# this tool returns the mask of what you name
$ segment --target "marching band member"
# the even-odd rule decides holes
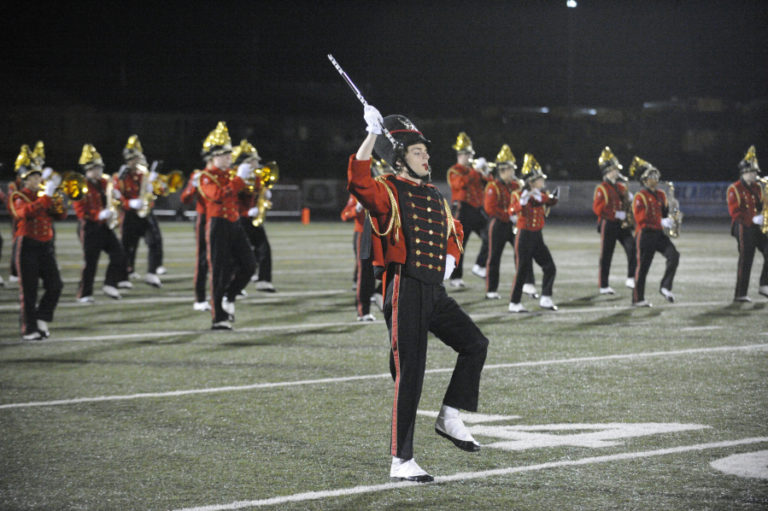
[[[276,291],[272,283],[272,268],[271,247],[263,223],[254,226],[254,218],[260,214],[264,215],[267,211],[260,211],[257,202],[258,197],[264,185],[261,180],[253,174],[248,179],[248,184],[253,183],[252,191],[249,187],[239,193],[238,200],[240,215],[240,222],[251,245],[257,262],[258,270],[251,278],[255,282],[255,286],[258,291],[274,293]],[[245,164],[249,165],[253,171],[262,167],[260,157],[256,148],[244,138],[239,145],[233,149],[232,159],[235,167]],[[264,190],[266,199],[271,198],[271,190]]]
[[[636,224],[636,251],[637,265],[632,304],[637,307],[651,307],[644,295],[646,278],[655,252],[662,253],[666,260],[666,267],[661,283],[660,292],[668,302],[674,302],[675,298],[672,289],[673,281],[679,262],[679,253],[663,229],[674,227],[674,220],[669,215],[667,197],[663,190],[656,190],[661,176],[660,171],[647,161],[635,156],[630,167],[630,174],[633,178],[636,174],[643,187],[633,198],[633,213]]]
[[[153,162],[153,170],[146,170],[147,161],[141,144],[137,135],[130,135],[123,152],[125,163],[115,178],[116,186],[121,196],[123,215],[121,238],[127,260],[127,270],[130,278],[138,278],[135,268],[135,260],[140,238],[144,238],[148,251],[148,269],[144,281],[151,286],[159,288],[163,285],[158,275],[162,272],[163,252],[161,232],[156,218],[152,210],[153,201],[152,184],[159,175],[154,169],[158,164]]]
[[[436,432],[464,450],[477,451],[481,449],[461,420],[458,409],[473,411],[477,409],[480,376],[487,352],[488,341],[469,317],[447,293],[442,282],[451,273],[461,249],[462,228],[460,222],[454,220],[447,203],[436,187],[430,184],[429,142],[406,116],[392,115],[383,119],[376,108],[366,104],[364,114],[369,133],[356,153],[350,157],[348,171],[348,189],[370,213],[381,260],[385,270],[385,318],[390,334],[390,367],[395,383],[392,423],[390,476],[395,479],[422,482],[432,481],[433,477],[418,466],[413,457],[413,443],[416,415],[422,387],[426,361],[427,333],[431,333],[458,352],[458,359],[435,426]],[[378,156],[391,164],[398,173],[374,179],[371,174],[371,157],[374,149]],[[388,130],[387,137],[381,135],[384,127]]]
[[[348,201],[340,215],[342,221],[354,220],[353,248],[355,259],[355,280],[357,320],[366,322],[375,321],[375,317],[370,313],[371,298],[375,289],[375,280],[373,268],[372,253],[370,246],[371,242],[370,231],[367,237],[368,247],[362,246],[365,237],[363,235],[366,218],[365,210],[361,203],[351,194]]]
[[[232,144],[225,122],[220,121],[215,129],[206,138],[203,143],[202,155],[206,163],[205,169],[201,172],[198,189],[206,205],[207,222],[206,227],[206,250],[210,272],[212,311],[212,330],[231,330],[235,314],[235,299],[246,285],[255,270],[256,260],[239,220],[237,194],[247,186],[244,180],[252,176],[252,167],[248,165],[241,165],[233,177],[229,171],[232,161]]]
[[[489,252],[486,267],[486,299],[500,299],[498,288],[501,256],[507,242],[514,247],[515,237],[513,227],[518,217],[510,214],[510,210],[512,193],[521,188],[521,183],[515,178],[516,160],[508,145],[504,144],[496,157],[495,166],[492,172],[493,177],[486,186],[484,204],[485,210],[489,218],[488,229],[488,240]],[[529,284],[533,285],[533,273],[532,268],[525,280]]]
[[[598,164],[604,180],[596,187],[593,198],[593,211],[597,217],[598,231],[601,236],[601,246],[599,262],[599,294],[616,294],[609,284],[609,274],[616,242],[620,242],[626,253],[628,269],[627,278],[625,284],[627,288],[634,288],[634,277],[637,263],[631,225],[632,218],[628,218],[624,205],[632,205],[632,195],[629,191],[627,185],[620,181],[622,166],[607,145],[599,157]]]
[[[484,215],[483,209],[485,185],[488,177],[469,163],[475,153],[470,139],[465,132],[460,132],[452,148],[456,151],[457,163],[447,170],[447,179],[451,189],[452,214],[463,225],[465,234],[463,249],[466,248],[471,232],[476,232],[481,240],[481,247],[472,269],[473,274],[481,278],[485,278],[488,247],[487,242],[487,221]],[[450,286],[458,288],[466,287],[463,279],[464,251],[461,256],[453,273],[450,280]]]
[[[559,188],[551,194],[544,190],[546,176],[532,154],[525,153],[522,173],[525,183],[523,190],[512,193],[511,206],[511,213],[517,216],[518,231],[515,243],[516,264],[517,270],[513,283],[511,298],[508,310],[515,313],[528,312],[521,302],[525,277],[532,271],[533,260],[543,269],[542,292],[539,303],[541,308],[556,311],[557,307],[552,300],[553,285],[556,273],[556,267],[550,252],[544,241],[542,233],[548,208],[556,204],[559,196]]]
[[[25,145],[18,156],[15,165],[17,175],[23,187],[12,194],[9,200],[13,215],[17,219],[16,232],[17,240],[15,248],[14,259],[18,271],[20,298],[21,333],[24,340],[39,340],[50,336],[48,325],[53,319],[55,309],[61,294],[63,286],[55,256],[52,224],[54,219],[65,219],[66,211],[53,197],[60,182],[60,176],[54,175],[46,183],[42,195],[38,196],[42,180],[42,169],[33,162],[30,156],[29,148]],[[38,282],[41,278],[45,292],[39,303],[37,302]]]
[[[189,206],[194,203],[196,212],[195,227],[196,252],[195,253],[195,269],[193,281],[195,296],[195,301],[192,306],[195,311],[207,311],[211,310],[210,304],[206,297],[206,286],[208,271],[208,264],[205,231],[206,233],[206,209],[205,202],[200,194],[198,189],[201,170],[195,170],[180,196],[181,203]]]
[[[108,253],[109,261],[102,290],[105,295],[113,299],[120,299],[121,295],[117,287],[119,282],[127,280],[125,253],[112,228],[116,223],[117,211],[109,205],[116,200],[115,196],[108,196],[109,187],[108,176],[103,175],[104,164],[101,156],[92,144],[84,144],[80,158],[79,164],[87,179],[88,191],[82,199],[74,202],[73,207],[78,219],[77,231],[84,253],[84,262],[77,294],[77,298],[80,303],[93,303],[93,285],[101,251]]]
[[[727,200],[729,212],[732,219],[731,231],[733,236],[737,239],[739,253],[735,294],[734,300],[738,302],[751,302],[747,294],[752,266],[756,249],[762,253],[764,261],[759,281],[759,294],[768,297],[768,240],[766,236],[764,224],[766,217],[764,192],[757,181],[760,170],[756,155],[755,147],[751,146],[739,165],[740,179],[729,186],[727,193]]]

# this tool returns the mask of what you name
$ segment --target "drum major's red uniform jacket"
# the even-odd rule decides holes
[[[741,179],[736,182],[731,184],[727,190],[727,201],[729,213],[732,219],[732,224],[739,223],[745,226],[749,226],[753,225],[753,217],[758,214],[762,199],[762,191],[760,186],[757,182],[749,186]]]

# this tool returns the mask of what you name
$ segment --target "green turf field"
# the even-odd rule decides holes
[[[542,314],[533,300],[523,299],[533,313],[513,316],[505,311],[514,268],[510,247],[502,260],[501,301],[484,300],[484,283],[465,270],[468,289],[450,292],[473,317],[491,342],[482,382],[479,414],[465,419],[483,448],[479,454],[464,453],[434,433],[432,413],[439,409],[455,357],[451,350],[432,337],[415,442],[416,461],[437,478],[432,485],[389,483],[389,438],[392,385],[388,372],[388,339],[381,312],[373,324],[356,323],[352,290],[352,224],[332,223],[268,223],[277,295],[262,294],[249,284],[247,297],[237,302],[235,332],[212,332],[210,314],[192,311],[193,232],[191,223],[162,223],[168,272],[159,291],[140,282],[118,303],[99,294],[106,264],[103,254],[96,282],[95,306],[74,303],[82,256],[72,222],[57,223],[57,250],[65,287],[47,342],[21,343],[18,326],[18,290],[12,285],[0,291],[0,509],[333,509],[543,509],[760,509],[768,506],[768,300],[757,295],[757,274],[764,261],[757,255],[750,288],[753,304],[732,305],[737,251],[726,226],[687,225],[676,243],[682,258],[674,288],[678,303],[666,304],[657,292],[664,259],[657,255],[646,285],[652,309],[631,309],[629,290],[623,287],[626,262],[620,249],[615,254],[611,281],[617,296],[596,297],[599,240],[592,223],[566,225],[554,219],[544,232],[558,268],[554,297],[561,310]],[[5,242],[0,271],[7,281],[10,240],[8,224],[0,226]],[[136,271],[146,271],[146,250],[142,243]],[[475,236],[467,249],[471,260],[478,251]]]

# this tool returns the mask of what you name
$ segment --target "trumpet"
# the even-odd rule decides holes
[[[669,209],[669,217],[674,221],[674,225],[670,228],[665,230],[667,234],[670,238],[677,238],[679,237],[683,219],[683,214],[679,206],[679,201],[674,196],[675,189],[673,182],[667,180],[666,184],[669,189],[669,195],[668,199]]]
[[[255,179],[258,179],[261,185],[259,191],[256,203],[256,207],[258,207],[258,215],[253,219],[252,224],[255,228],[263,224],[267,210],[272,209],[272,202],[266,197],[267,191],[272,188],[279,178],[279,167],[276,162],[271,161],[260,168],[254,169],[254,180],[253,184],[248,183],[251,191],[255,189]]]
[[[64,212],[64,196],[71,201],[77,201],[82,199],[88,191],[87,179],[80,173],[72,171],[68,171],[62,176],[55,171],[49,178],[49,180],[58,180],[59,184],[52,197],[53,203],[53,210],[56,214],[60,214]],[[44,195],[45,182],[41,182],[38,196]]]
[[[185,179],[182,170],[172,170],[165,174],[160,174],[156,180],[152,183],[154,196],[163,197],[176,192],[184,187]]]

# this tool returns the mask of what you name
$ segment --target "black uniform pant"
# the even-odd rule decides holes
[[[272,268],[271,247],[263,224],[254,227],[252,223],[253,219],[248,217],[241,217],[240,222],[253,249],[258,269],[258,281],[272,282]]]
[[[636,249],[638,264],[635,276],[635,286],[633,294],[633,303],[644,301],[645,281],[656,251],[660,253],[666,258],[666,266],[660,287],[672,290],[673,281],[679,262],[679,253],[663,231],[650,229],[643,229],[636,236]]]
[[[478,234],[481,240],[481,247],[474,264],[485,268],[488,253],[487,220],[482,208],[476,208],[464,202],[454,203],[452,215],[461,222],[464,232],[463,247],[465,250],[472,231]],[[459,279],[463,278],[463,266],[465,251],[462,251],[462,254],[451,276],[451,279]]]
[[[207,219],[206,234],[208,261],[210,272],[213,323],[227,320],[229,316],[222,308],[222,299],[226,296],[229,302],[233,302],[242,289],[246,286],[255,270],[256,261],[251,247],[241,226],[238,221],[231,222],[224,218],[213,217]]]
[[[144,218],[139,217],[135,210],[129,209],[125,213],[122,225],[122,241],[127,260],[127,270],[129,274],[135,271],[135,261],[139,240],[143,237],[148,249],[148,264],[147,273],[156,273],[157,268],[163,264],[163,252],[162,237],[156,217],[151,212]]]
[[[18,242],[18,238],[14,233],[12,243],[12,255],[10,259],[10,275],[18,278],[18,269],[16,265],[15,256],[17,248]],[[13,233],[17,232],[16,231],[16,226],[14,221],[13,226]]]
[[[126,269],[126,260],[122,245],[112,230],[104,223],[95,222],[86,220],[79,220],[77,230],[84,254],[84,264],[81,274],[81,278],[77,294],[78,298],[92,296],[94,281],[100,255],[103,250],[110,257],[103,285],[116,287],[117,283],[127,278]]]
[[[442,284],[427,284],[404,274],[399,264],[387,272],[388,278],[384,310],[385,319],[390,333],[390,368],[395,384],[391,436],[391,455],[408,460],[413,457],[413,440],[416,415],[423,384],[426,363],[428,331],[432,334],[459,353],[448,388],[442,401],[445,405],[470,411],[477,411],[480,377],[487,353],[488,340],[452,297],[448,296]]]
[[[206,215],[198,213],[195,223],[196,257],[195,273],[193,278],[195,293],[195,302],[204,302],[206,299],[206,288],[208,272],[207,246],[206,237]]]
[[[370,313],[370,308],[371,298],[375,289],[375,279],[371,257],[366,257],[361,259],[361,254],[370,254],[372,250],[361,250],[361,244],[364,238],[360,232],[354,232],[353,239],[353,245],[355,257],[356,307],[358,316],[363,316]]]
[[[627,272],[627,277],[634,277],[636,271],[637,261],[635,250],[635,241],[630,229],[621,229],[621,222],[601,219],[598,225],[598,231],[601,237],[601,247],[599,261],[599,288],[609,287],[609,274],[615,247],[617,240],[622,246],[626,254],[628,267]]]
[[[763,267],[760,276],[759,285],[762,286],[768,285],[768,238],[762,232],[760,226],[755,225],[749,226],[745,226],[737,222],[733,227],[732,231],[737,240],[739,254],[736,286],[735,293],[735,298],[746,296],[748,291],[750,277],[755,251],[758,250],[763,254]]]
[[[517,272],[512,286],[511,303],[520,303],[522,295],[522,288],[525,282],[525,276],[532,272],[534,260],[541,267],[543,272],[542,291],[541,296],[552,296],[554,282],[556,274],[556,267],[550,252],[543,239],[542,230],[532,231],[522,229],[518,232],[515,242],[516,262]]]
[[[493,217],[488,224],[488,244],[489,250],[486,268],[486,292],[495,292],[498,290],[501,258],[504,248],[508,242],[514,249],[515,241],[512,222],[503,222]],[[534,284],[535,283],[532,265],[530,271],[524,278],[524,283]]]
[[[14,257],[19,272],[20,312],[20,319],[22,335],[30,334],[38,331],[37,320],[52,321],[54,316],[54,311],[62,292],[63,286],[55,256],[53,241],[42,242],[26,237],[18,237]],[[42,279],[44,293],[39,303],[37,301],[39,279]]]

